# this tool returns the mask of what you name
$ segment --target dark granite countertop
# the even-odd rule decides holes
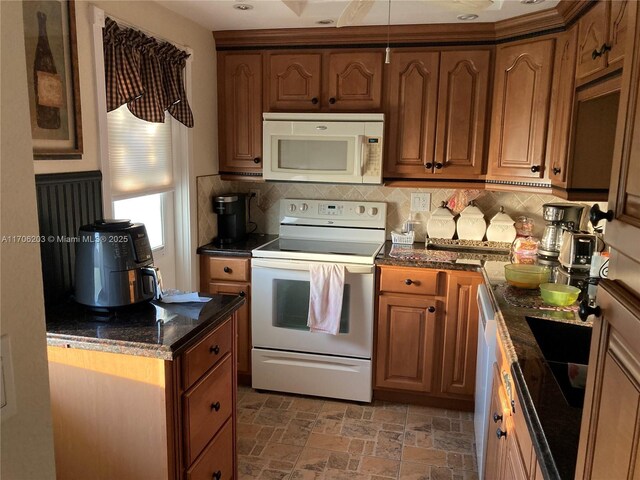
[[[46,312],[47,338],[48,345],[158,358],[166,360],[172,360],[195,342],[202,333],[212,329],[225,320],[246,301],[243,297],[226,295],[206,295],[213,298],[209,302],[201,303],[165,304],[155,301],[120,309],[105,315],[98,314],[72,301],[56,307],[48,308]]]
[[[499,337],[506,350],[518,398],[531,434],[534,447],[545,479],[573,479],[577,455],[582,409],[568,404],[527,322],[526,317],[549,320],[578,325],[584,328],[590,328],[591,324],[580,321],[574,311],[540,310],[511,306],[504,297],[504,265],[510,262],[508,256],[491,254],[459,252],[455,261],[421,260],[413,258],[406,259],[391,255],[391,243],[387,243],[376,259],[376,264],[457,270],[480,271],[489,285],[496,316]],[[425,245],[417,243],[412,246],[419,251]]]
[[[243,241],[222,246],[218,246],[213,243],[214,242],[198,247],[197,254],[216,256],[228,256],[251,257],[251,252],[252,250],[278,238],[278,235],[253,233],[248,235]]]

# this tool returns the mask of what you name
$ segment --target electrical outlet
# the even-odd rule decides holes
[[[250,195],[254,200],[256,206],[260,204],[260,197],[261,191],[258,189],[250,189],[249,191]]]
[[[411,207],[410,211],[413,213],[418,212],[426,212],[430,211],[431,201],[431,193],[419,193],[415,192],[411,194]]]

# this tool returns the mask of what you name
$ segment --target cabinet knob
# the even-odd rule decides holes
[[[531,172],[536,173],[540,171],[540,165],[534,165],[530,167]]]
[[[592,59],[595,60],[602,55],[602,52],[597,49],[594,49],[592,53]]]
[[[443,168],[443,164],[439,162],[435,163],[435,168],[437,169],[441,169]]]
[[[589,305],[588,300],[586,299],[580,303],[578,311],[579,316],[582,321],[586,321],[591,314],[597,317],[601,317],[601,308],[598,306],[593,307]]]
[[[498,439],[500,439],[507,436],[507,435],[506,431],[502,431],[499,427],[496,431],[496,435]]]
[[[218,355],[220,351],[220,349],[219,345],[214,345],[216,346],[211,346],[209,350],[210,352],[216,355]]]
[[[311,103],[315,105],[318,104],[319,101],[317,97],[314,97],[311,99]]]
[[[611,51],[612,47],[612,46],[605,43],[606,44],[603,44],[600,50],[600,55],[601,55],[609,51]]]
[[[232,269],[230,267],[226,266],[223,269],[224,273],[231,273],[232,271]]]
[[[426,169],[431,170],[433,167],[433,163],[431,162],[426,162],[428,163],[424,163],[426,164],[424,165]]]
[[[246,295],[245,291],[240,291],[239,294],[240,297],[245,297]]]
[[[499,415],[496,411],[495,413],[494,411],[493,418],[494,423],[498,423],[498,422],[503,420],[503,415]]]
[[[561,169],[557,167],[554,167],[553,170],[552,169],[554,175],[559,175],[561,173]]]
[[[219,470],[215,472],[214,472],[212,476],[212,479],[215,480],[221,480],[222,476],[222,472]]]
[[[329,98],[329,103],[333,105],[334,104],[336,103],[336,99],[334,97],[330,97],[332,98]]]
[[[433,313],[437,310],[436,309],[434,306],[429,306],[428,308],[428,312]]]
[[[253,161],[255,164],[259,164],[261,161],[260,157],[257,157],[253,159]]]
[[[221,406],[219,401],[216,402],[211,404],[211,410],[217,411],[216,412],[220,410]]]
[[[410,279],[406,279],[404,283],[407,285],[412,285],[414,282]]]
[[[605,219],[609,222],[613,221],[614,215],[613,209],[606,212],[601,211],[598,205],[595,204],[590,208],[589,219],[594,228],[601,220]]]

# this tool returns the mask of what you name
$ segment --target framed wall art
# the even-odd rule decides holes
[[[82,129],[75,19],[75,5],[73,0],[37,0],[23,2],[23,17],[25,37],[25,50],[31,125],[35,160],[76,159],[82,159]]]

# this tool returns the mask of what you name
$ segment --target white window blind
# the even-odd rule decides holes
[[[172,190],[174,185],[172,158],[172,136],[170,120],[163,123],[153,123],[144,121],[131,114],[125,104],[119,108],[107,114],[108,125],[109,158],[111,181],[111,192],[114,199],[130,197],[145,194],[157,193]]]

